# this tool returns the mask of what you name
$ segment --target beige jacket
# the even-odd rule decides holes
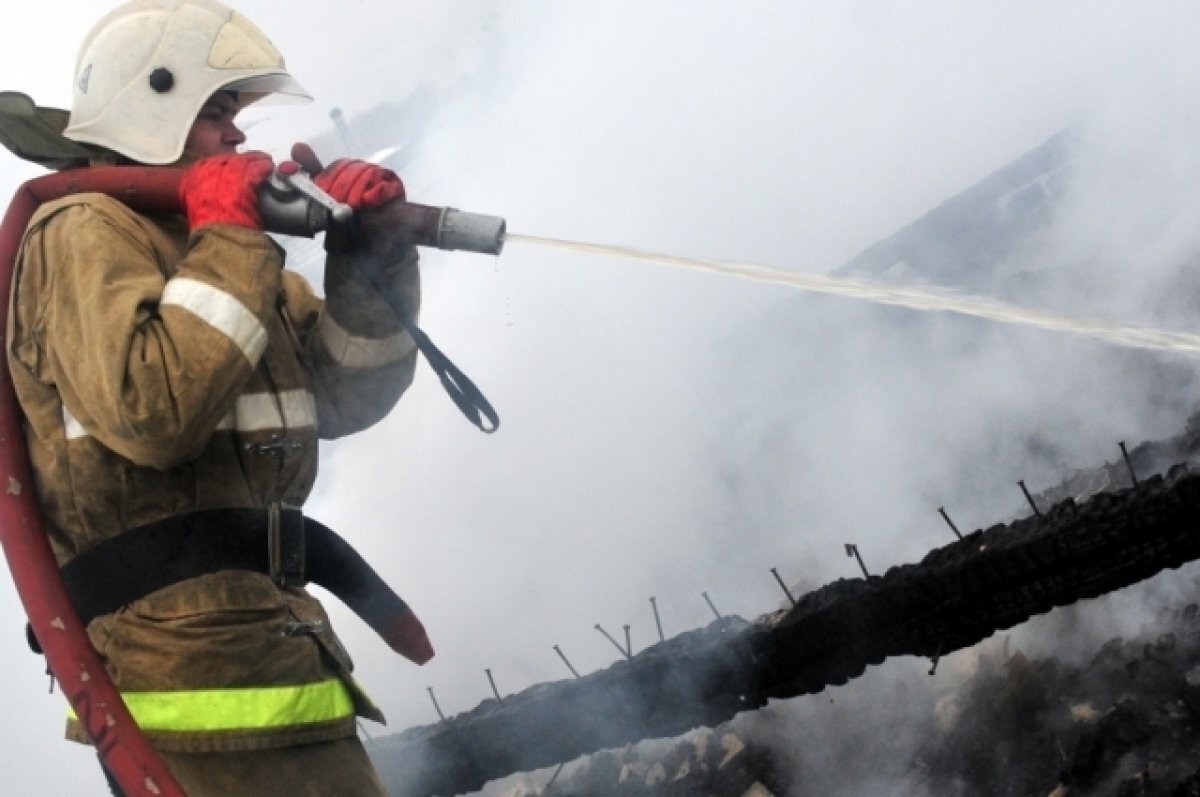
[[[411,381],[417,352],[391,310],[355,268],[364,257],[329,256],[323,302],[300,276],[282,269],[283,251],[264,233],[225,225],[207,226],[189,238],[181,219],[146,217],[103,195],[83,194],[40,207],[26,231],[14,278],[7,354],[18,396],[27,418],[27,439],[52,545],[61,564],[103,539],[159,519],[203,509],[303,505],[317,475],[317,437],[334,438],[366,428],[385,416]],[[88,632],[122,693],[168,693],[308,685],[342,678],[360,715],[379,714],[350,682],[350,665],[318,602],[302,589],[276,587],[265,575],[228,571],[180,582],[92,622]],[[186,751],[262,749],[351,735],[355,720],[351,714],[311,723],[195,730],[185,721],[144,728],[159,748]],[[415,249],[398,247],[375,256],[415,318],[420,296]]]

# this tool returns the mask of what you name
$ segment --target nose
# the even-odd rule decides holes
[[[246,135],[237,125],[230,121],[226,125],[222,135],[222,141],[224,144],[236,147],[242,145],[246,140]]]

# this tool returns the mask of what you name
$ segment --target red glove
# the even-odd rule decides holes
[[[386,632],[380,634],[392,649],[419,665],[426,663],[434,656],[434,651],[421,622],[409,608],[390,618]]]
[[[339,159],[314,177],[314,183],[337,201],[348,204],[354,209],[377,208],[395,200],[403,201],[405,197],[404,187],[399,177],[392,171],[362,160]]]
[[[180,197],[188,216],[189,229],[194,230],[208,224],[220,223],[258,230],[263,229],[257,206],[259,187],[275,169],[270,156],[262,152],[248,152],[212,156],[198,161],[185,172],[180,184]]]

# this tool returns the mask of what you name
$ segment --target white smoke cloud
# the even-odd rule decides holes
[[[581,672],[604,667],[617,655],[592,626],[631,627],[636,649],[657,639],[648,599],[656,595],[667,635],[708,622],[705,590],[723,612],[755,617],[784,600],[768,568],[807,588],[858,572],[841,543],[856,541],[873,573],[952,539],[935,510],[943,504],[963,530],[1006,520],[1023,506],[1016,479],[1041,490],[1071,467],[1114,459],[1116,444],[1174,432],[1189,395],[1150,396],[1137,379],[1150,357],[1043,333],[929,319],[918,350],[896,329],[911,322],[905,313],[619,260],[513,246],[496,261],[473,255],[426,254],[424,326],[497,404],[504,426],[488,438],[461,420],[426,369],[391,418],[367,433],[329,447],[310,510],[352,539],[425,619],[440,656],[420,671],[399,660],[338,606],[332,607],[365,682],[391,718],[390,731],[435,721],[428,686],[450,714],[491,696],[483,670],[490,667],[504,693],[570,675],[550,647],[558,643]],[[1198,243],[1195,198],[1199,106],[1190,91],[1200,55],[1187,39],[1200,11],[1182,1],[1135,9],[1120,3],[782,2],[549,3],[460,0],[435,4],[247,0],[238,7],[270,34],[317,100],[311,107],[258,113],[250,144],[283,154],[291,138],[325,132],[333,106],[352,115],[423,90],[437,98],[405,178],[415,201],[505,215],[511,230],[826,272],[1067,125],[1086,130],[1079,180],[1042,260],[1028,268],[1066,270],[1070,292],[1029,297],[1079,314],[1188,327],[1185,304],[1160,319],[1167,281]],[[20,616],[8,584],[3,585],[13,656],[6,696],[24,722],[3,732],[6,749],[20,752],[6,777],[29,793],[99,789],[90,753],[57,740],[61,700],[40,694],[45,681],[19,643]],[[0,55],[6,86],[65,107],[75,46],[99,11],[92,2],[23,5],[11,24],[28,34]],[[35,171],[8,160],[0,164],[0,188],[8,190]]]

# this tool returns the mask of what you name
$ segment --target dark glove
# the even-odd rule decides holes
[[[355,211],[366,208],[377,208],[396,200],[403,201],[405,197],[404,187],[399,177],[392,171],[362,160],[339,159],[314,176],[314,183],[337,201],[349,204]]]
[[[262,225],[258,210],[258,188],[272,173],[274,166],[270,156],[262,152],[249,152],[212,156],[198,161],[185,172],[180,184],[180,197],[186,211],[190,230],[195,230],[205,225],[219,223],[260,230]]]
[[[421,622],[410,609],[406,609],[390,618],[387,628],[381,635],[392,649],[419,665],[426,663],[434,656],[434,651]]]

